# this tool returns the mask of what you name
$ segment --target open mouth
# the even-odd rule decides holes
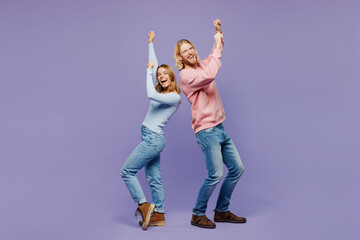
[[[193,55],[189,57],[189,60],[192,60],[190,61],[194,60],[195,56],[194,58],[194,55]]]
[[[163,80],[159,81],[162,83],[168,82],[167,81],[167,79]]]

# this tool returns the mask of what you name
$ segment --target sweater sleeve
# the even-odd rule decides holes
[[[188,86],[188,87],[194,91],[197,91],[203,88],[212,82],[215,78],[221,66],[221,53],[222,49],[213,49],[212,53],[210,54],[208,58],[200,62],[201,65],[203,65],[204,69],[185,69],[180,72],[181,77],[183,80]]]
[[[154,62],[154,66],[152,70],[153,79],[157,80],[156,75],[156,71],[158,67],[158,63],[155,52],[153,43],[148,43],[149,51],[149,60],[152,60]]]
[[[215,47],[215,42],[213,46],[213,47],[211,51],[211,52],[208,57],[202,60],[201,63],[206,66],[207,66],[210,60],[210,58],[214,52],[216,48]],[[222,47],[221,45],[220,51],[222,52],[224,44],[222,41]]]
[[[180,95],[176,93],[172,92],[172,93],[163,94],[156,91],[154,85],[152,77],[153,73],[152,69],[148,67],[147,72],[146,84],[147,94],[148,98],[149,98],[152,100],[162,103],[170,105],[176,105],[180,103]]]

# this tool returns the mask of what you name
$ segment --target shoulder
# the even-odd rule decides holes
[[[179,74],[180,77],[184,76],[188,76],[198,72],[200,70],[201,70],[200,66],[200,62],[196,68],[190,68],[182,69]]]
[[[181,102],[181,98],[180,94],[175,91],[176,92],[174,92],[167,93],[163,94],[170,98],[173,99],[174,103],[175,101],[177,105],[178,104]]]
[[[170,97],[179,96],[181,95],[175,91],[171,92],[165,93],[160,93],[166,96],[172,96]]]
[[[174,92],[166,93],[164,94],[167,95],[172,96],[173,97],[177,97],[175,98],[179,97],[180,99],[180,94],[175,91]]]
[[[192,69],[192,68],[190,69],[185,69],[181,70],[180,75],[179,73],[180,85],[187,85],[195,79],[197,78],[198,71],[196,69]]]

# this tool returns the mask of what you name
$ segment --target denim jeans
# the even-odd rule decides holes
[[[228,169],[228,173],[222,184],[218,198],[215,210],[221,212],[225,212],[229,210],[230,199],[234,189],[238,181],[244,170],[239,154],[232,140],[225,131],[221,123],[217,126],[202,130],[196,134],[196,139],[204,154],[206,166],[208,171],[208,175],[199,191],[195,207],[193,210],[193,214],[198,216],[205,215],[208,201],[216,186],[219,183],[223,176],[223,162]]]
[[[150,185],[153,203],[155,204],[155,211],[162,213],[164,212],[164,194],[161,176],[160,165],[160,154],[165,146],[165,140],[164,136],[151,130],[144,126],[143,125],[141,130],[142,136],[142,141],[132,152],[124,164],[121,171],[121,175],[135,203],[140,204],[146,202],[146,198],[136,175],[136,174],[141,168],[145,167],[145,172],[146,178]]]

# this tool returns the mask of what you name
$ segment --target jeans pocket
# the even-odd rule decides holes
[[[165,143],[164,138],[153,135],[148,135],[147,137],[146,135],[145,141],[146,145],[154,150],[158,153],[159,153],[163,150]]]
[[[155,150],[159,153],[161,153],[165,146],[165,138],[163,137],[158,137],[156,138],[157,144],[156,148]]]
[[[197,143],[200,145],[202,151],[204,151],[205,150],[207,145],[206,141],[206,137],[204,136],[203,132],[199,132],[196,136]]]

